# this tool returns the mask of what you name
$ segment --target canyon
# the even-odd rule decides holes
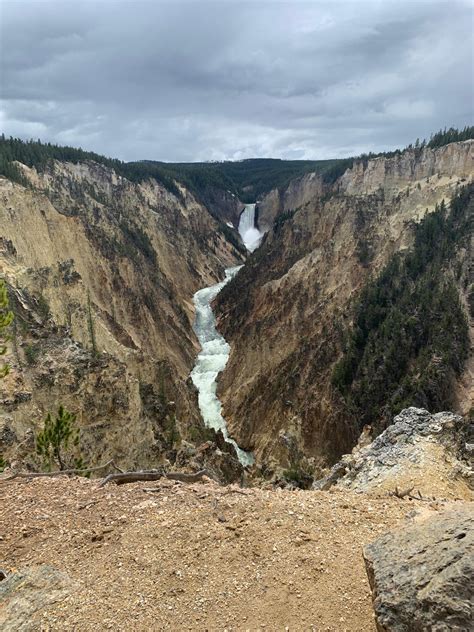
[[[220,281],[226,268],[243,262],[243,256],[224,236],[222,224],[182,186],[179,197],[154,180],[134,184],[103,165],[91,162],[78,164],[55,161],[45,173],[21,166],[28,187],[0,178],[1,272],[8,284],[11,305],[15,313],[9,374],[1,385],[0,451],[7,461],[37,466],[33,435],[41,426],[47,412],[54,411],[60,403],[76,413],[81,433],[82,452],[88,464],[95,465],[113,457],[128,468],[152,466],[169,457],[175,460],[177,447],[187,441],[200,445],[209,437],[199,414],[197,395],[189,377],[199,346],[191,326],[194,318],[193,294],[204,285]]]
[[[62,404],[77,414],[84,457],[91,466],[113,459],[130,469],[166,464],[210,466],[230,481],[243,475],[235,449],[224,440],[230,436],[244,452],[255,455],[255,465],[249,472],[252,478],[278,478],[285,469],[314,478],[355,445],[363,428],[334,387],[332,377],[350,331],[358,295],[397,253],[408,252],[414,243],[414,229],[443,199],[445,203],[473,178],[473,140],[437,147],[409,148],[394,155],[357,159],[330,179],[323,169],[293,178],[285,185],[267,192],[256,203],[242,204],[233,192],[207,186],[203,191],[151,177],[133,182],[108,164],[87,160],[72,162],[53,160],[45,170],[18,163],[24,183],[0,179],[2,237],[0,263],[16,317],[12,338],[11,371],[1,385],[0,452],[7,461],[37,468],[34,437],[47,413]],[[222,423],[210,425],[204,421],[192,368],[205,341],[195,328],[198,296],[206,299],[200,309],[214,310],[220,335],[229,344],[230,356],[223,372],[213,371],[210,395]],[[457,284],[467,317],[472,348],[472,318],[467,307],[472,286],[472,244],[456,252]],[[452,410],[467,414],[472,402],[472,350],[461,374],[455,379]],[[222,284],[226,269],[234,269],[232,281]],[[206,354],[201,351],[201,363],[205,368]]]
[[[354,304],[362,289],[381,272],[394,255],[408,251],[414,243],[414,229],[443,199],[447,203],[453,194],[473,178],[473,141],[467,141],[436,148],[410,148],[393,156],[356,161],[334,183],[326,184],[324,175],[308,174],[291,182],[284,191],[270,191],[258,204],[258,225],[267,231],[261,246],[250,257],[235,279],[222,290],[215,303],[219,329],[231,346],[230,359],[219,381],[218,393],[231,434],[244,449],[253,451],[263,471],[270,476],[281,468],[294,466],[315,471],[332,462],[355,445],[362,428],[342,400],[331,379],[352,322]],[[472,239],[458,251],[456,282],[469,326],[469,357],[463,373],[453,386],[454,396],[451,406],[461,413],[468,413],[473,403],[473,319],[468,304],[473,285],[472,269],[473,247]]]
[[[433,147],[423,146],[305,171],[249,202],[218,186],[204,169],[200,187],[144,166],[139,178],[125,165],[100,158],[52,159],[36,165],[16,160],[10,177],[0,177],[0,269],[15,317],[8,342],[9,373],[0,382],[0,484],[3,498],[0,508],[0,627],[7,630],[136,629],[399,631],[414,617],[422,630],[434,621],[467,630],[472,598],[464,588],[472,583],[473,402],[474,398],[473,140]],[[81,457],[83,471],[47,472],[36,443],[47,415],[62,405],[76,415],[80,449],[69,457]],[[138,483],[109,477],[116,470],[132,470]]]

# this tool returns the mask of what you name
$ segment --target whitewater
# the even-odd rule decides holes
[[[198,391],[198,398],[199,406],[205,425],[217,431],[221,431],[226,441],[234,446],[240,462],[245,466],[253,465],[254,459],[252,454],[241,449],[235,441],[229,436],[225,420],[222,415],[222,406],[216,394],[218,374],[224,369],[229,357],[230,347],[223,337],[216,329],[216,321],[211,304],[214,299],[222,289],[237,273],[244,266],[235,266],[225,270],[225,277],[223,281],[195,292],[193,299],[195,307],[195,321],[193,327],[201,346],[201,350],[197,357],[195,365],[191,374],[191,378]],[[241,214],[238,230],[247,249],[251,252],[260,244],[262,234],[255,226],[255,204],[247,204]]]
[[[238,230],[244,244],[249,251],[252,252],[259,246],[263,235],[255,225],[256,204],[247,204],[242,212],[240,216]]]

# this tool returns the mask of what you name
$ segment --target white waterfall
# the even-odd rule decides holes
[[[256,204],[247,204],[241,214],[239,222],[238,230],[244,244],[249,251],[252,252],[259,246],[263,235],[255,225],[255,210]]]
[[[201,351],[198,356],[191,377],[199,393],[198,398],[199,406],[205,425],[223,433],[225,440],[234,445],[240,462],[245,466],[251,465],[254,461],[252,454],[242,450],[233,439],[229,437],[225,421],[222,416],[221,409],[221,404],[216,394],[217,384],[216,380],[218,375],[224,368],[228,360],[230,349],[228,344],[216,328],[216,321],[210,304],[224,286],[237,272],[241,266],[225,269],[225,279],[221,282],[196,292],[193,298],[196,310],[194,330],[201,345]]]

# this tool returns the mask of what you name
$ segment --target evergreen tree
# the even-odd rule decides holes
[[[7,352],[7,343],[10,338],[6,331],[12,322],[14,317],[13,313],[9,309],[9,300],[5,282],[2,278],[0,281],[0,356],[4,356]],[[0,369],[0,378],[4,377],[8,374],[9,370],[8,364],[4,364]]]
[[[50,412],[45,418],[43,430],[36,436],[36,448],[37,454],[43,457],[44,463],[47,469],[50,470],[53,463],[57,464],[60,470],[68,469],[68,465],[65,461],[66,456],[71,444],[76,447],[79,445],[79,430],[75,427],[76,415],[68,411],[60,404],[57,415],[54,420]],[[73,461],[73,467],[80,468],[82,465],[82,459],[76,456]]]

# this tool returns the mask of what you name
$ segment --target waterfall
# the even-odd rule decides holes
[[[201,351],[198,356],[191,377],[194,384],[198,390],[199,406],[205,425],[217,431],[221,431],[226,441],[234,446],[240,462],[246,467],[254,462],[253,455],[241,449],[233,439],[229,437],[225,421],[221,415],[222,406],[216,394],[217,384],[216,380],[218,375],[224,368],[228,360],[230,349],[228,344],[216,328],[216,321],[210,304],[224,286],[237,272],[241,266],[225,269],[225,279],[221,282],[196,292],[193,298],[196,310],[194,330],[201,345]]]
[[[241,214],[239,222],[238,231],[247,249],[252,252],[259,246],[263,235],[255,225],[255,210],[256,204],[247,204]]]

